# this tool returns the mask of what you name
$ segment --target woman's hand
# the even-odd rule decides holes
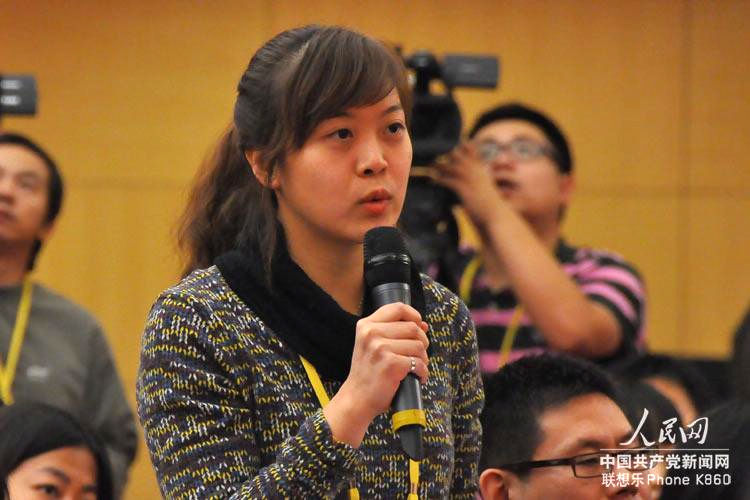
[[[412,360],[415,368],[413,372],[425,384],[429,373],[428,368],[427,348],[429,343],[426,334],[428,327],[416,309],[403,303],[393,303],[381,307],[371,315],[360,320],[357,324],[355,343],[349,376],[324,411],[335,439],[358,447],[372,419],[388,409],[400,383],[411,370]]]

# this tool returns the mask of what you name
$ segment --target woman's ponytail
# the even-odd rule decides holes
[[[215,258],[230,250],[250,244],[255,240],[268,240],[269,220],[275,219],[270,193],[255,178],[238,141],[238,135],[233,125],[227,129],[212,153],[204,162],[198,172],[191,190],[186,208],[181,217],[178,228],[178,245],[185,255],[185,261],[182,272],[183,277],[194,270],[212,265]],[[275,240],[275,233],[270,239]]]

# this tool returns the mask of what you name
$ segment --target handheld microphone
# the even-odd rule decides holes
[[[401,302],[410,305],[411,301],[410,285],[411,261],[404,241],[398,230],[393,227],[378,227],[367,231],[364,240],[364,259],[365,281],[375,309],[390,303]],[[424,423],[420,381],[414,374],[409,373],[400,383],[391,405],[394,413],[393,425],[400,437],[402,448],[411,459],[418,461],[424,457],[422,438]]]

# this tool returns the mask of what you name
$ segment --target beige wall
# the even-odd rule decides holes
[[[0,71],[35,73],[40,91],[38,117],[3,119],[2,128],[26,132],[49,148],[63,168],[69,190],[57,231],[42,255],[37,277],[88,307],[104,323],[132,404],[140,334],[149,305],[160,291],[176,281],[177,262],[170,232],[195,168],[230,117],[234,87],[253,50],[278,30],[310,21],[346,24],[402,46],[407,52],[419,48],[499,54],[502,60],[501,86],[496,92],[463,90],[456,93],[468,122],[482,109],[500,100],[520,99],[548,110],[568,131],[577,161],[578,191],[565,228],[570,240],[616,250],[638,264],[648,283],[650,344],[655,350],[722,357],[730,351],[730,332],[750,299],[750,268],[746,261],[750,239],[750,169],[745,138],[750,127],[750,33],[743,24],[750,18],[750,1],[551,1],[273,2],[121,1],[0,1]],[[152,498],[158,493],[144,446],[140,449],[127,498]]]

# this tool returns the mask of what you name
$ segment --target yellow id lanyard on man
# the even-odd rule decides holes
[[[513,310],[511,318],[504,335],[499,353],[497,369],[501,368],[508,362],[512,348],[523,318],[524,312],[522,305],[518,304]],[[480,268],[482,261],[481,256],[475,256],[466,267],[464,272],[460,278],[459,285],[459,291],[460,297],[466,304],[470,304],[471,294],[471,288],[474,280]]]
[[[31,307],[31,300],[33,285],[29,277],[24,279],[20,299],[7,356],[5,363],[0,359],[0,398],[5,405],[11,405],[14,401],[12,393],[12,387],[24,338],[27,328],[28,319]]]

